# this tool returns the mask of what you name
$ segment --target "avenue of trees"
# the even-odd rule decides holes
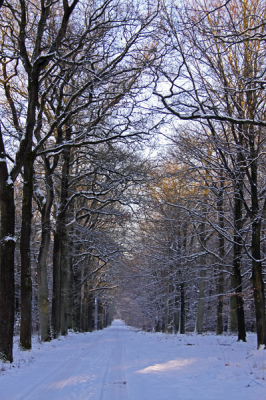
[[[121,0],[5,0],[0,3],[1,59],[0,98],[0,358],[12,362],[13,335],[19,333],[21,349],[30,349],[32,332],[39,334],[42,342],[67,334],[67,330],[89,331],[106,327],[118,310],[127,321],[143,328],[175,332],[215,330],[218,335],[226,331],[237,332],[239,340],[246,341],[246,330],[257,331],[258,346],[266,344],[265,295],[264,290],[266,242],[266,154],[265,150],[266,128],[266,39],[266,2],[257,0],[210,1],[204,0],[144,2]],[[159,145],[150,159],[142,149],[157,134],[162,134],[165,146]]]
[[[135,315],[135,320],[150,329],[162,329],[172,332],[184,332],[186,328],[200,333],[208,329],[214,330],[219,334],[226,330],[238,332],[238,340],[246,341],[246,329],[257,331],[258,345],[265,345],[266,341],[264,278],[265,280],[265,173],[266,169],[265,148],[265,55],[265,1],[229,1],[225,2],[189,1],[183,6],[176,2],[164,6],[161,14],[162,28],[158,42],[163,44],[166,50],[162,63],[154,69],[157,79],[154,91],[160,101],[155,109],[164,116],[162,132],[168,139],[167,148],[143,194],[143,208],[137,217],[138,226],[135,247],[143,249],[129,262],[132,273],[132,311],[141,309],[142,318]]]
[[[124,212],[116,207],[115,203],[124,203],[123,194],[132,181],[138,181],[138,166],[133,171],[134,159],[134,136],[148,133],[149,127],[143,128],[141,112],[136,115],[136,110],[145,99],[142,89],[149,81],[143,76],[150,63],[155,59],[147,31],[156,14],[156,8],[109,0],[101,1],[32,1],[5,1],[1,9],[1,123],[0,156],[1,232],[0,265],[1,288],[0,307],[0,352],[6,360],[12,360],[15,291],[14,272],[16,267],[19,276],[20,346],[25,349],[31,349],[32,311],[32,286],[33,254],[36,260],[41,340],[49,340],[50,336],[56,337],[72,327],[72,305],[79,298],[89,307],[91,289],[87,283],[91,275],[97,282],[90,283],[96,288],[103,286],[105,280],[102,273],[105,264],[110,264],[119,250],[119,244],[113,239],[108,240],[108,230],[114,230]],[[49,295],[48,276],[50,261],[52,265],[52,296]],[[33,218],[40,227],[32,238]],[[53,255],[49,257],[52,233]],[[15,244],[20,253],[15,260]],[[32,248],[32,239],[39,249]],[[73,282],[80,294],[73,291]],[[50,307],[52,302],[52,312],[50,321]]]

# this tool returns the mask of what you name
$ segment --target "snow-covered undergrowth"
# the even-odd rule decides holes
[[[125,326],[122,321],[116,319],[110,327],[102,331],[84,334],[71,333],[67,336],[42,345],[35,337],[32,352],[19,351],[17,339],[15,343],[13,364],[0,364],[0,400],[40,400],[67,399],[120,400],[170,400],[174,399],[191,400],[250,400],[266,398],[266,350],[256,348],[256,334],[249,334],[247,343],[238,342],[235,336],[195,335],[168,335],[157,333],[147,333]]]

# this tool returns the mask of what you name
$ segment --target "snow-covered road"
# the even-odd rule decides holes
[[[256,350],[256,335],[250,335],[248,343],[237,343],[235,338],[228,336],[167,335],[141,332],[128,327],[120,320],[115,320],[111,327],[102,331],[84,334],[71,333],[68,337],[48,343],[40,344],[36,341],[31,352],[22,352],[15,349],[15,361],[12,366],[0,365],[0,390],[0,400],[144,400],[250,400],[266,398],[266,350]]]
[[[49,347],[49,354],[39,345],[39,350],[42,354],[38,358],[38,346],[36,352],[36,362],[26,366],[22,364],[17,372],[17,382],[15,382],[11,375],[1,377],[0,384],[0,400],[38,400],[97,399],[101,400],[122,399],[127,400],[125,374],[125,370],[123,362],[123,346],[121,332],[127,332],[125,325],[120,321],[116,321],[112,327],[107,330],[86,335],[81,334],[68,337],[55,342],[55,347],[51,348],[48,344],[44,344],[44,347]],[[1,391],[3,380],[5,385],[5,390]],[[4,397],[1,393],[5,393]]]

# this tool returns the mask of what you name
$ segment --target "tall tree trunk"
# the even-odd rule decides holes
[[[68,329],[73,329],[73,308],[74,304],[73,299],[73,281],[72,256],[71,251],[73,247],[71,240],[71,233],[69,229],[65,229],[65,230],[62,242],[62,249],[61,272],[61,334],[63,335],[67,334]],[[65,220],[73,220],[74,216],[74,209],[73,204],[70,204],[66,213]]]
[[[185,334],[185,319],[186,315],[185,308],[185,283],[181,283],[180,288],[181,293],[180,308],[180,334]]]
[[[22,212],[21,238],[20,241],[21,267],[21,314],[20,337],[20,347],[26,350],[31,348],[32,315],[32,291],[31,268],[31,258],[30,249],[31,231],[32,209],[33,187],[33,162],[34,162],[32,153],[28,151],[23,165],[24,167],[24,172],[23,176],[24,180],[23,189]]]
[[[92,332],[94,328],[93,309],[94,311],[94,300],[90,293],[89,292],[89,288],[87,284],[85,282],[84,287],[84,294],[82,304],[82,330],[86,332]]]
[[[73,284],[72,261],[69,248],[70,246],[69,239],[66,231],[62,240],[62,246],[61,269],[60,267],[61,275],[60,279],[61,285],[61,298],[60,302],[61,306],[60,316],[61,320],[61,335],[67,335],[67,330],[72,328],[73,300],[72,292],[73,290]]]
[[[200,270],[200,274],[199,279],[200,277],[199,284],[199,295],[197,313],[197,317],[196,330],[198,334],[202,334],[203,328],[204,308],[205,288],[205,277],[206,273],[205,269],[205,265],[202,265]],[[201,261],[203,261],[203,257],[201,257]]]
[[[220,267],[218,278],[218,290],[219,296],[218,294],[217,313],[217,322],[216,331],[217,335],[221,335],[223,332],[223,295],[222,295],[224,287],[224,275],[222,269],[222,267]]]
[[[60,294],[61,286],[60,281],[60,277],[61,251],[61,234],[60,230],[61,228],[58,219],[57,220],[56,229],[54,235],[53,261],[53,285],[52,308],[52,317],[51,321],[52,329],[52,334],[55,339],[60,335],[60,302],[61,298]]]
[[[67,268],[67,297],[66,318],[66,323],[67,329],[73,329],[73,324],[74,308],[73,287],[73,276],[72,257],[69,250],[68,252],[68,256],[67,261],[68,261]]]
[[[225,247],[225,241],[223,233],[224,225],[224,181],[223,172],[221,169],[220,176],[221,181],[218,196],[217,206],[218,216],[218,224],[219,228],[218,237],[218,249],[220,261],[219,265],[218,280],[218,293],[217,314],[217,322],[216,333],[219,335],[223,333],[223,302],[224,280],[224,276],[223,269],[224,265]]]
[[[65,304],[64,300],[65,292],[65,281],[66,267],[65,262],[63,263],[63,258],[66,256],[65,251],[67,252],[66,213],[67,215],[66,205],[68,198],[69,172],[70,164],[70,157],[71,149],[70,147],[63,150],[63,162],[61,184],[60,205],[59,210],[57,215],[56,226],[54,237],[53,267],[53,289],[52,312],[52,328],[54,337],[57,338],[62,331],[65,335]],[[67,129],[66,140],[69,140],[71,136],[71,129]]]
[[[265,307],[265,303],[264,284],[262,272],[261,249],[261,218],[259,215],[259,208],[257,188],[257,169],[255,164],[252,167],[252,241],[251,245],[252,253],[252,277],[251,279],[253,287],[254,294],[255,308],[256,314],[257,336],[257,341],[258,347],[261,345],[266,345],[266,330]]]
[[[80,268],[77,267],[73,269],[73,283],[74,287],[73,291],[74,295],[74,328],[77,332],[81,332],[82,330],[82,299],[81,278],[81,272]]]
[[[94,330],[97,330],[98,328],[98,300],[97,295],[94,300]]]
[[[102,319],[103,321],[103,306],[101,300],[99,300],[98,303],[98,321],[97,328],[98,330],[102,330],[103,328]]]
[[[39,68],[28,70],[28,105],[26,123],[25,136],[26,142],[24,154],[21,158],[21,167],[23,167],[23,181],[22,217],[20,246],[21,264],[21,314],[20,337],[20,345],[22,349],[31,349],[31,332],[32,328],[31,324],[32,312],[32,292],[31,269],[30,247],[31,233],[33,186],[34,160],[35,156],[32,151],[32,146],[33,134],[36,122],[36,110],[38,102],[39,78]]]
[[[234,298],[236,310],[237,320],[238,336],[238,340],[246,341],[245,317],[244,310],[244,303],[242,289],[241,263],[242,255],[242,241],[241,231],[243,227],[242,205],[242,201],[238,190],[236,190],[234,196],[235,196],[234,203],[234,244],[233,248],[234,252],[233,267],[233,272],[231,281],[233,285],[232,288],[234,291]]]
[[[15,216],[14,189],[13,182],[10,181],[5,155],[5,151],[0,126],[0,360],[12,362],[13,360],[13,341],[14,319],[14,273],[15,225]]]
[[[255,308],[256,314],[257,336],[257,341],[258,347],[261,345],[266,345],[266,337],[265,306],[265,302],[264,285],[262,273],[262,264],[260,260],[260,253],[259,249],[260,245],[260,221],[257,223],[253,222],[252,239],[252,254],[253,258],[252,263],[252,283],[254,292]]]
[[[234,268],[233,274],[233,278],[235,294],[236,307],[238,332],[238,340],[246,341],[245,317],[244,310],[244,303],[242,289],[241,263],[241,254],[240,256],[241,249],[239,244],[235,240],[234,245],[234,251],[233,270]]]
[[[83,285],[82,304],[81,326],[82,331],[86,332],[89,331],[89,321],[88,323],[89,315],[88,309],[89,305],[89,304],[88,284],[86,280]]]
[[[179,320],[180,316],[179,307],[179,303],[177,295],[175,295],[174,300],[174,306],[173,323],[174,333],[177,333],[179,330]],[[175,291],[176,293],[176,289],[175,287]]]
[[[60,263],[60,298],[61,296],[60,303],[60,331],[61,335],[66,335],[67,333],[66,318],[67,309],[66,311],[67,305],[67,294],[68,296],[67,289],[67,266],[68,262],[67,257],[67,236],[65,231],[62,238],[61,236],[62,246],[62,251]]]
[[[228,329],[230,333],[237,333],[238,329],[237,316],[237,301],[235,293],[230,296],[229,302],[230,300],[230,305],[228,324]],[[236,286],[235,278],[233,272],[231,275],[231,287],[233,291]]]
[[[204,221],[203,220],[200,224],[200,240],[202,247],[202,253],[200,257],[200,271],[199,292],[198,309],[197,313],[197,317],[196,330],[198,334],[202,334],[203,328],[204,306],[205,290],[205,286],[206,264],[206,249],[205,251],[206,245],[206,225]],[[203,211],[203,215],[205,215],[206,211],[206,207],[204,205]]]
[[[50,325],[49,318],[49,305],[48,292],[47,269],[47,261],[50,244],[51,228],[51,223],[50,219],[51,209],[53,202],[53,184],[51,176],[46,176],[46,182],[47,194],[45,203],[42,208],[41,212],[42,232],[41,241],[41,245],[39,250],[37,267],[38,275],[38,298],[39,312],[40,322],[41,340],[45,342],[51,339]]]
[[[87,309],[88,327],[88,332],[92,332],[94,328],[93,309],[94,311],[94,299],[92,295],[88,291],[88,298]]]

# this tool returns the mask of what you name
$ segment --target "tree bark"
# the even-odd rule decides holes
[[[234,293],[230,295],[230,306],[228,322],[228,329],[230,333],[237,333],[238,331],[237,312],[237,297]],[[231,278],[231,285],[232,291],[237,285],[235,279],[234,273],[232,271]]]
[[[64,334],[66,333],[65,320],[65,296],[67,295],[65,285],[65,276],[67,267],[65,262],[63,262],[63,257],[66,257],[67,247],[66,217],[66,205],[68,198],[69,172],[70,164],[70,155],[71,149],[70,147],[63,150],[63,162],[61,182],[60,207],[57,215],[56,226],[54,237],[53,267],[53,289],[52,312],[52,328],[54,338],[58,337],[60,333]],[[71,136],[71,129],[68,129],[66,136],[67,141]]]
[[[73,269],[73,279],[74,291],[73,289],[74,297],[74,328],[77,332],[81,332],[82,330],[82,300],[81,279],[81,270],[77,267]]]
[[[223,274],[225,251],[225,239],[223,234],[224,224],[224,181],[223,172],[221,168],[220,175],[220,179],[221,181],[219,190],[217,203],[218,219],[219,232],[218,233],[218,250],[220,261],[219,265],[218,280],[218,292],[217,315],[217,320],[216,333],[219,335],[223,333],[223,302],[224,280],[224,272]]]
[[[264,285],[262,271],[262,267],[260,247],[261,231],[261,221],[258,217],[253,220],[252,227],[252,277],[251,279],[253,287],[254,295],[255,307],[256,315],[257,337],[257,343],[258,347],[261,345],[266,345],[266,331],[265,308],[265,302]]]
[[[216,331],[217,335],[221,335],[223,332],[223,295],[220,293],[223,293],[224,285],[224,275],[222,270],[220,269],[218,277],[218,293],[219,293],[218,297],[217,310],[217,322]]]
[[[40,70],[37,68],[30,68],[28,71],[28,105],[26,121],[25,138],[25,147],[23,155],[20,155],[20,162],[23,169],[23,182],[22,217],[20,246],[21,266],[21,314],[20,337],[20,347],[26,350],[31,349],[31,319],[32,297],[31,264],[30,250],[31,230],[32,210],[33,188],[33,183],[34,163],[35,155],[32,151],[33,136],[36,120],[36,110],[38,102],[39,78]],[[23,54],[23,45],[21,41],[21,51]],[[23,23],[21,28],[23,31]]]
[[[15,227],[15,215],[14,192],[13,182],[9,181],[8,167],[6,162],[4,145],[0,126],[0,360],[12,362],[13,360],[13,341],[14,319],[14,273]]]
[[[98,297],[96,296],[94,300],[94,330],[98,330]]]
[[[180,314],[178,306],[179,306],[178,298],[175,294],[174,301],[174,306],[173,323],[174,333],[177,333],[179,330],[179,322]]]
[[[42,230],[41,245],[39,251],[37,268],[38,274],[38,300],[39,310],[40,324],[41,340],[45,342],[50,340],[51,336],[49,314],[48,284],[47,279],[47,261],[50,244],[51,230],[51,224],[50,217],[51,209],[53,202],[53,184],[51,176],[46,176],[46,182],[47,194],[45,203],[42,208],[41,212]]]
[[[251,281],[253,286],[255,305],[257,332],[257,341],[258,347],[261,345],[266,345],[266,329],[265,306],[264,284],[262,272],[261,241],[261,218],[259,202],[258,183],[258,161],[257,152],[255,148],[255,137],[254,127],[252,127],[249,138],[250,152],[251,158],[253,161],[251,165],[250,181],[251,191],[251,212],[252,234],[251,244],[252,260],[252,276]]]
[[[94,304],[94,300],[90,293],[89,292],[89,288],[87,283],[85,283],[83,300],[82,305],[82,330],[86,332],[92,332],[94,327],[93,310]]]
[[[88,284],[86,280],[83,285],[82,303],[81,306],[82,306],[81,313],[81,330],[85,332],[89,331],[89,303],[88,288]]]
[[[73,248],[73,244],[71,240],[71,233],[70,229],[65,229],[63,238],[62,239],[62,249],[61,272],[61,332],[62,335],[66,335],[68,330],[73,328],[73,313],[74,309],[73,294],[74,287],[73,286],[73,279],[72,256],[71,252]],[[74,216],[74,210],[73,203],[68,206],[65,217],[65,222],[68,220],[73,220]],[[69,164],[68,166],[68,174],[69,172]]]
[[[60,314],[61,324],[60,322],[61,328],[61,335],[66,335],[68,330],[73,327],[72,321],[73,307],[73,298],[72,293],[73,289],[72,284],[73,280],[72,265],[70,251],[70,245],[68,235],[66,231],[62,240],[62,247],[61,266],[60,270],[61,276],[60,275],[61,289],[61,298],[60,302],[61,306]]]
[[[180,304],[181,302],[181,308],[180,312],[181,316],[180,321],[180,334],[185,334],[185,315],[186,317],[185,310],[185,283],[183,283],[180,285],[181,295],[181,299]]]
[[[239,190],[236,190],[234,196],[234,243],[233,250],[234,248],[233,271],[232,281],[233,285],[232,288],[235,293],[234,295],[235,299],[238,333],[238,340],[246,341],[245,317],[244,310],[244,302],[242,290],[241,262],[242,256],[242,244],[241,229],[243,228],[242,213],[242,199],[241,201]]]
[[[20,243],[21,265],[21,314],[20,337],[20,347],[26,350],[31,349],[32,313],[32,291],[31,268],[30,243],[31,235],[32,206],[33,190],[33,157],[31,152],[28,152],[25,158],[24,165],[24,176],[22,210],[22,215],[21,236]]]
[[[245,319],[244,308],[244,302],[242,290],[242,286],[241,265],[241,255],[239,254],[240,250],[240,245],[235,240],[234,245],[234,255],[233,266],[234,270],[233,275],[234,286],[236,303],[237,308],[236,310],[237,316],[238,336],[238,340],[246,341]]]
[[[53,261],[53,286],[52,309],[52,317],[51,321],[52,329],[52,334],[54,338],[58,337],[60,333],[60,302],[61,298],[60,293],[61,286],[60,281],[60,272],[61,248],[61,238],[60,225],[58,219],[56,229],[54,235]]]
[[[206,264],[206,256],[205,252],[206,244],[206,226],[204,221],[203,220],[200,224],[200,242],[202,246],[202,253],[200,257],[200,272],[199,291],[198,310],[197,315],[197,319],[196,330],[198,334],[202,334],[203,328],[204,306],[205,290],[205,286]],[[204,216],[206,212],[206,208],[204,205],[203,210],[203,211]],[[206,198],[206,193],[205,196]]]

